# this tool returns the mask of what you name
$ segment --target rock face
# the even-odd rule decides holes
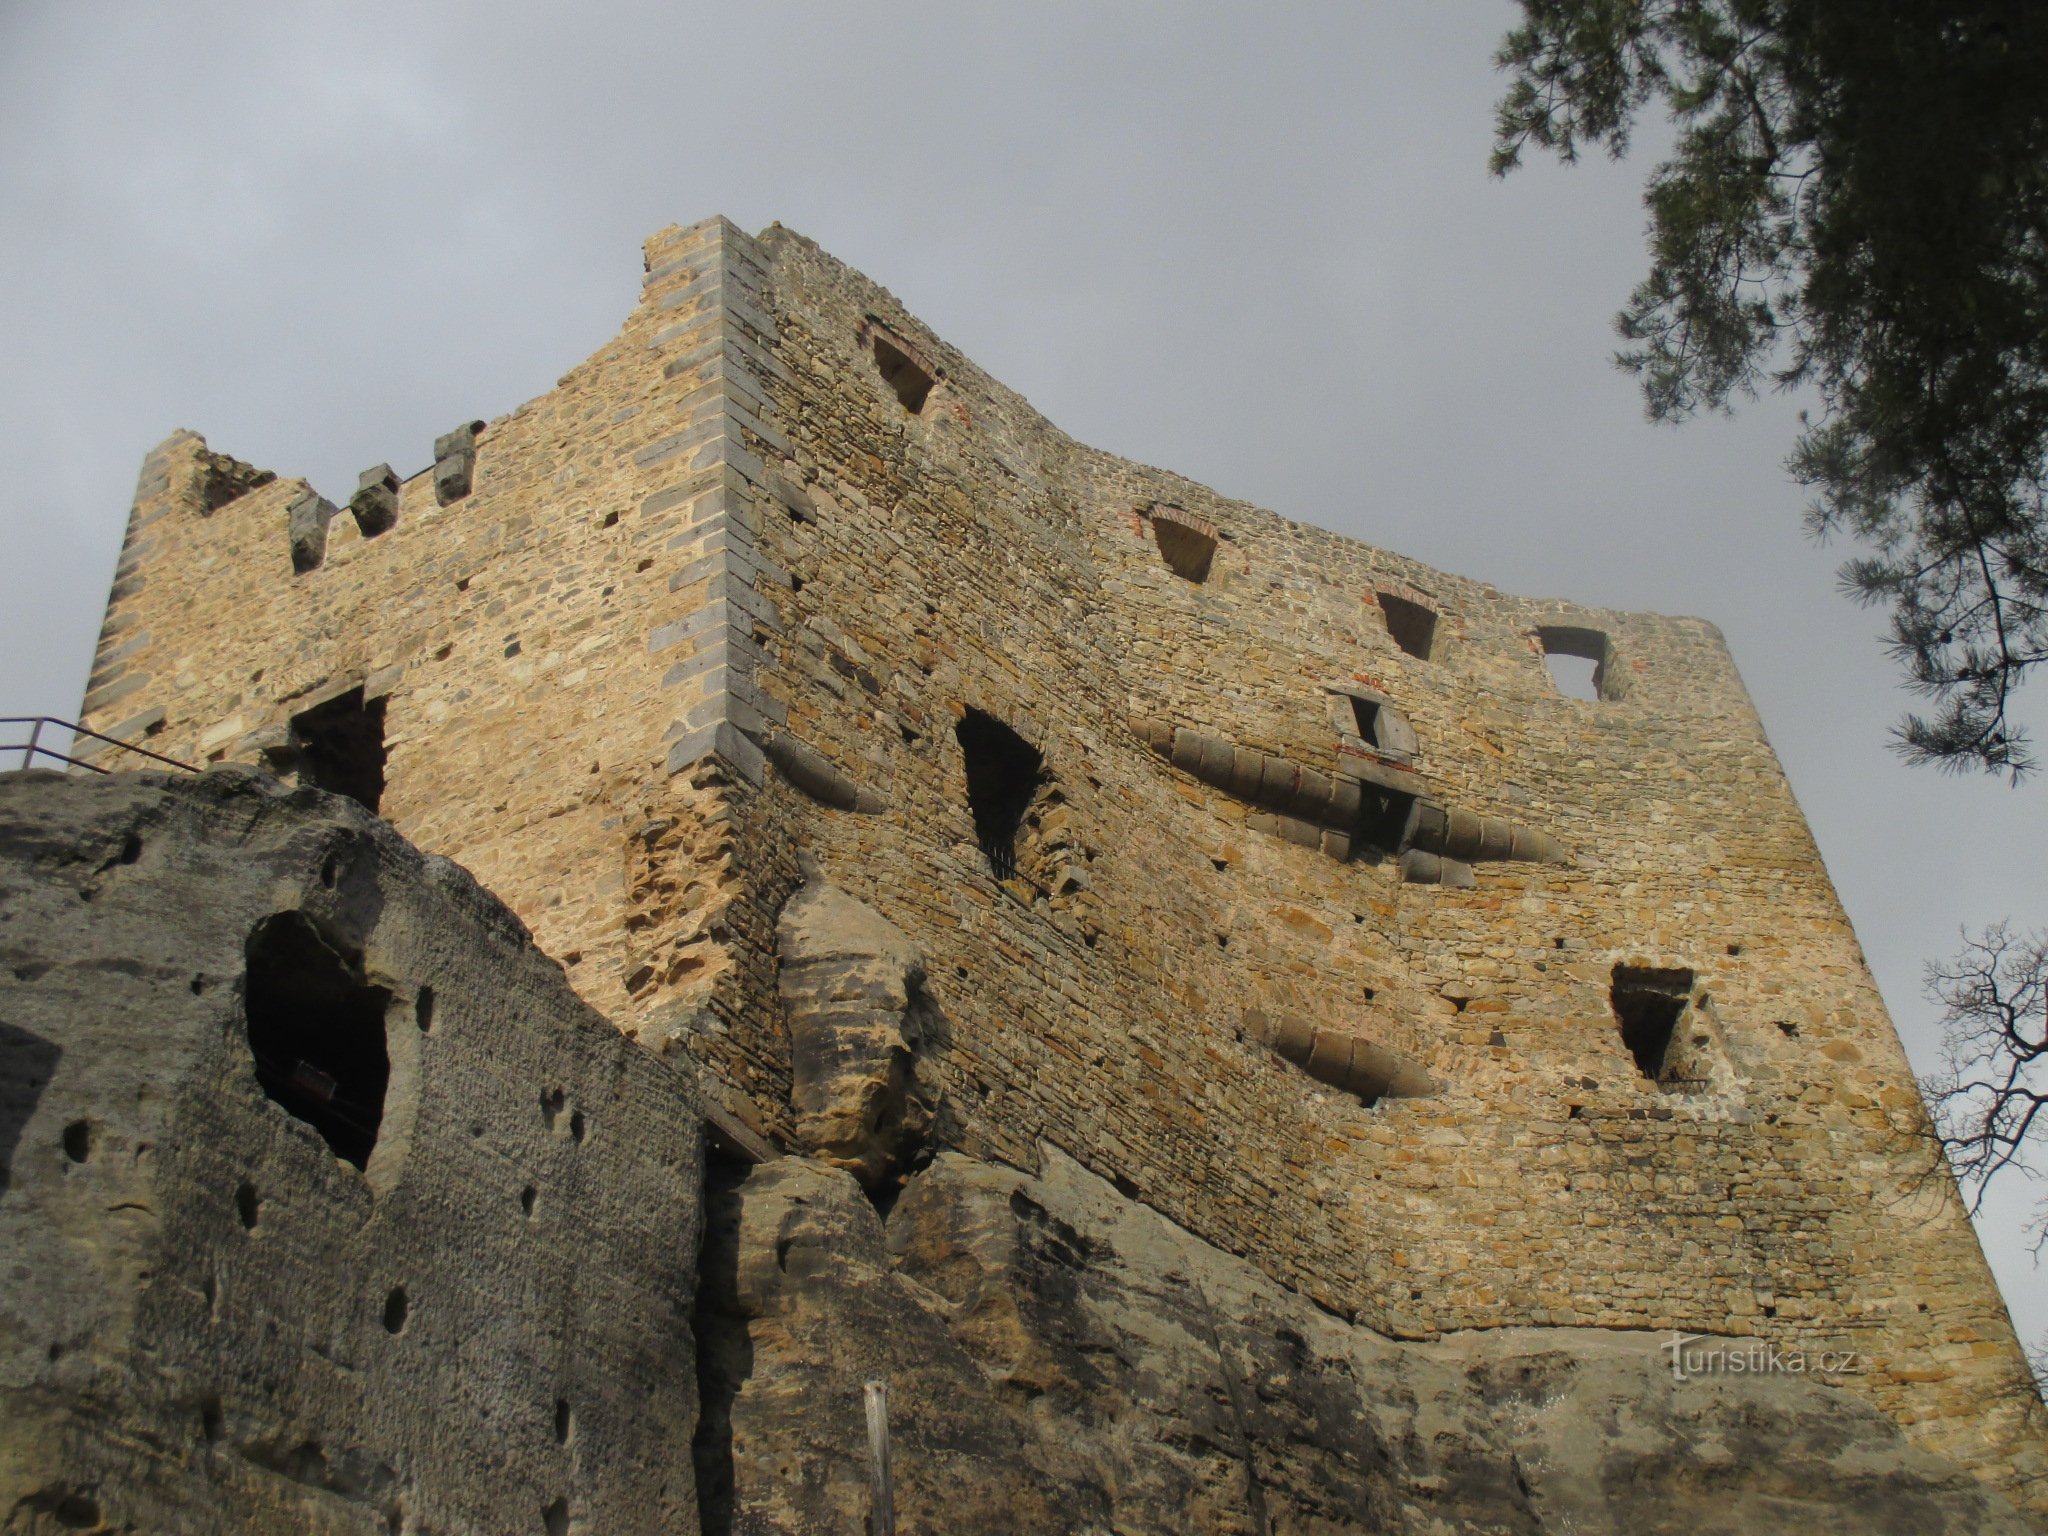
[[[796,1140],[803,1151],[853,1173],[871,1193],[888,1188],[933,1126],[935,1097],[917,1073],[918,1053],[924,1043],[923,960],[909,939],[879,914],[814,872],[785,906],[776,929],[780,992],[789,1017]]]
[[[700,1124],[683,1079],[580,1002],[512,915],[452,862],[422,856],[350,801],[229,769],[197,777],[0,775],[0,1480],[0,1531],[695,1532],[699,1528],[687,1458],[696,1401],[691,1311],[699,1236]]]
[[[1895,1425],[1850,1394],[1798,1375],[1694,1374],[1677,1381],[1662,1337],[1587,1329],[1511,1329],[1405,1345],[1330,1316],[1048,1150],[1039,1177],[946,1153],[913,1178],[885,1223],[847,1173],[797,1158],[760,1166],[712,1206],[704,1301],[707,1424],[699,1464],[726,1470],[732,1485],[706,1500],[707,1530],[757,1534],[859,1531],[866,1504],[861,1383],[889,1381],[898,1525],[904,1531],[1123,1533],[1572,1533],[1581,1536],[1788,1531],[1928,1536],[2036,1530],[1962,1468],[1912,1448]]]

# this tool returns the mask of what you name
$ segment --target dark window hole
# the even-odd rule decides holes
[[[124,840],[119,859],[122,864],[132,865],[138,862],[143,852],[143,841],[138,835],[130,833]]]
[[[331,889],[336,883],[339,867],[339,856],[331,853],[323,861],[320,869],[319,876],[322,886]]]
[[[872,351],[878,371],[906,411],[914,415],[922,412],[936,379],[892,339],[878,331],[872,335]]]
[[[569,1132],[571,1139],[575,1142],[580,1143],[586,1138],[587,1124],[583,1111],[577,1110],[571,1113],[569,1124]]]
[[[90,1123],[85,1119],[71,1121],[63,1131],[61,1141],[64,1154],[71,1163],[82,1164],[90,1160],[93,1154],[95,1137]]]
[[[1211,860],[1214,870],[1219,873],[1227,872],[1229,866],[1228,859],[1216,858]]]
[[[1166,564],[1175,574],[1192,583],[1203,583],[1209,575],[1217,545],[1214,532],[1170,510],[1162,508],[1154,511],[1151,521],[1155,541]]]
[[[530,1219],[534,1215],[537,1201],[537,1187],[529,1184],[522,1189],[520,1196],[520,1204],[523,1214]]]
[[[801,593],[805,585],[805,578],[795,573],[790,574],[790,585],[793,593]]]
[[[573,1416],[570,1402],[565,1398],[557,1398],[554,1407],[554,1436],[558,1444],[567,1444],[573,1431]]]
[[[433,1027],[435,1004],[435,995],[431,986],[422,986],[415,999],[414,1013],[416,1025],[422,1034],[430,1033]]]
[[[259,1223],[261,1202],[252,1184],[245,1181],[240,1184],[235,1193],[235,1203],[239,1219],[244,1229],[253,1231]]]
[[[335,945],[303,913],[286,911],[259,922],[245,945],[247,1034],[259,1082],[270,1099],[319,1132],[336,1156],[363,1170],[376,1143],[390,1071],[383,1026],[390,993],[363,980],[360,956]]]
[[[566,1498],[557,1497],[541,1511],[546,1536],[566,1536],[570,1529],[569,1507]]]
[[[1799,1038],[1800,1030],[1797,1024],[1789,1021],[1777,1021],[1777,1027],[1786,1038]]]
[[[209,1397],[201,1403],[201,1428],[203,1437],[207,1443],[218,1443],[223,1439],[225,1431],[223,1407],[219,1397]]]
[[[207,989],[208,984],[205,976],[201,974],[195,974],[189,984],[190,993],[195,996],[202,995]]]
[[[1015,874],[1015,838],[1036,789],[1043,763],[1042,754],[1009,726],[978,709],[968,708],[955,730],[965,762],[968,797],[978,843],[997,879],[1007,879]]]
[[[605,514],[601,522],[601,528],[608,529],[616,526],[619,520],[619,514],[615,509]]]
[[[1402,651],[1418,659],[1429,660],[1433,646],[1437,617],[1434,611],[1423,605],[1389,592],[1379,592],[1377,596],[1388,634]]]
[[[1743,947],[1739,944],[1731,944],[1726,947],[1726,954],[1731,957],[1738,957],[1742,955],[1743,951]]]
[[[1662,1079],[1675,1027],[1690,1000],[1694,979],[1689,969],[1618,966],[1613,971],[1611,1000],[1624,1042],[1642,1074],[1653,1081]]]
[[[385,698],[366,701],[360,686],[292,718],[291,727],[301,782],[353,799],[375,814],[385,787]]]
[[[382,1324],[387,1334],[398,1335],[403,1331],[409,1315],[409,1300],[405,1286],[393,1287],[387,1296],[382,1312]]]

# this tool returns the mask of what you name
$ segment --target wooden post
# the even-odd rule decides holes
[[[890,1466],[887,1391],[886,1380],[872,1380],[865,1384],[864,1393],[871,1482],[869,1536],[895,1536]]]

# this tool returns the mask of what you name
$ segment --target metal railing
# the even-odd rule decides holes
[[[75,740],[65,745],[74,745],[77,737],[87,737],[119,750],[186,772],[199,772],[194,766],[58,717],[0,717],[0,729],[28,727],[26,740],[0,742],[0,771],[12,771],[33,767],[39,756],[73,767],[108,774],[110,768],[43,744],[41,738],[46,727],[70,732]],[[16,752],[21,754],[18,763],[8,760]]]

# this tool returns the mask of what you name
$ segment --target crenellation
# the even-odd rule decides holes
[[[378,815],[503,896],[589,1004],[698,1075],[708,1111],[766,1148],[830,1144],[878,1188],[915,1160],[905,1143],[860,1143],[816,1068],[839,1030],[784,965],[798,891],[859,917],[886,1001],[859,1025],[866,1075],[926,1143],[1035,1172],[1063,1156],[1330,1313],[1418,1341],[1539,1325],[1845,1343],[1874,1364],[1840,1384],[2002,1488],[2048,1487],[2040,1426],[2010,1389],[2025,1367],[1952,1185],[1930,1161],[1911,1070],[1727,646],[1709,623],[1511,596],[1072,442],[864,278],[780,226],[753,238],[720,218],[650,238],[640,299],[617,339],[512,415],[445,435],[427,474],[366,470],[346,521],[301,482],[216,470],[202,439],[180,433],[147,459],[85,711],[183,760],[248,762],[319,779],[318,757],[380,743]],[[1559,693],[1546,654],[1593,662],[1598,698]]]

